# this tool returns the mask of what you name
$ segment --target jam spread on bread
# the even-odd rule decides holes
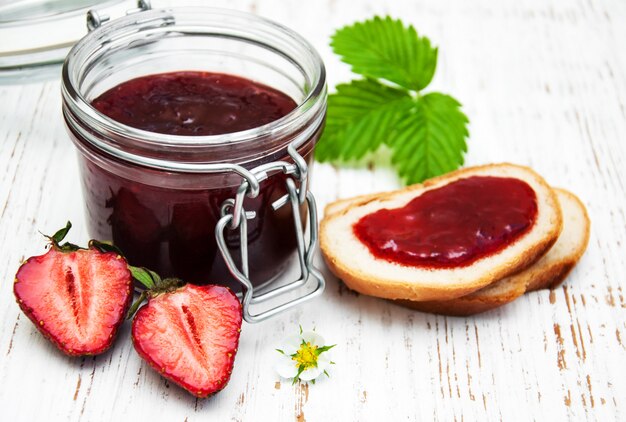
[[[393,209],[382,209],[362,217],[353,227],[354,234],[376,257],[408,266],[439,268],[463,267],[503,249],[532,228],[537,216],[537,198],[533,189],[521,179],[489,176],[472,176],[425,192],[401,208]]]

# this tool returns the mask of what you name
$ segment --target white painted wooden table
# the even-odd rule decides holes
[[[626,420],[626,275],[624,247],[626,235],[626,3],[618,0],[560,1],[529,0],[503,1],[309,1],[229,0],[210,3],[255,12],[291,26],[313,42],[326,60],[331,86],[350,77],[348,70],[333,56],[326,44],[334,28],[377,13],[403,17],[440,46],[439,64],[433,87],[458,96],[472,122],[467,164],[509,161],[532,166],[553,184],[574,190],[588,206],[593,225],[589,250],[561,289],[532,293],[503,308],[472,318],[449,318],[412,312],[384,301],[353,294],[330,275],[324,296],[293,311],[258,325],[244,325],[232,380],[224,391],[210,399],[198,400],[161,378],[140,360],[130,344],[128,323],[112,349],[100,357],[67,359],[42,337],[18,309],[12,293],[12,279],[22,257],[41,253],[42,239],[37,230],[51,232],[70,218],[75,224],[72,240],[87,241],[75,153],[61,123],[59,82],[0,87],[0,421],[68,420],[72,421],[137,420],[190,421],[199,420],[338,421],[361,420]],[[336,346],[332,377],[310,386],[280,382],[271,365],[274,345],[300,325],[317,330]],[[328,165],[316,165],[312,186],[321,207],[336,198],[396,187],[398,182],[388,170],[371,166],[338,169]]]

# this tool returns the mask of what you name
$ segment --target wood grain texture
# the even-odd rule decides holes
[[[243,326],[240,349],[230,384],[221,394],[201,401],[165,381],[140,360],[130,344],[128,323],[122,328],[120,338],[108,353],[94,358],[72,359],[60,355],[20,313],[11,292],[14,274],[23,257],[41,253],[41,231],[51,232],[70,219],[76,224],[70,239],[83,242],[86,238],[75,153],[61,123],[59,82],[0,87],[0,390],[1,420],[14,421],[52,420],[69,421],[138,420],[190,421],[211,420],[341,421],[384,420],[626,420],[626,267],[623,260],[626,241],[626,62],[626,3],[620,0],[418,1],[335,0],[310,2],[267,0],[218,0],[211,4],[256,12],[295,28],[318,48],[327,64],[330,85],[350,79],[349,70],[332,54],[326,42],[335,27],[379,13],[401,17],[433,40],[440,48],[438,69],[432,87],[459,97],[472,123],[467,164],[509,161],[533,167],[551,183],[574,191],[587,204],[593,225],[589,249],[561,289],[528,294],[506,307],[471,318],[451,318],[417,313],[381,300],[353,294],[329,274],[327,290],[323,297],[265,323]],[[273,348],[284,337],[295,332],[299,324],[315,328],[336,346],[332,376],[310,386],[280,382],[272,368]],[[379,163],[345,168],[316,164],[312,184],[321,209],[333,199],[398,187],[397,178]]]

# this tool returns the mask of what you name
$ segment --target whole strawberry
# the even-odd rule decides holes
[[[133,275],[148,288],[134,305],[129,313],[129,317],[147,296],[149,301],[137,311],[132,324],[132,337],[134,346],[139,355],[164,377],[174,382],[198,397],[202,398],[222,390],[230,379],[238,346],[242,321],[242,305],[231,290],[224,286],[206,285],[200,286],[183,283],[176,279],[161,279],[154,273],[148,270],[140,270],[133,268]]]
[[[52,236],[47,236],[50,241],[50,250],[43,255],[28,258],[18,269],[15,280],[14,291],[19,306],[40,331],[62,351],[70,356],[93,355],[106,351],[111,345],[129,307],[132,296],[132,277],[126,261],[121,255],[113,251],[110,246],[92,240],[87,249],[68,243],[60,244],[72,226],[69,221],[66,226]]]

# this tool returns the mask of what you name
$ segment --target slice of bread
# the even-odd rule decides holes
[[[547,253],[531,266],[515,274],[470,294],[456,299],[444,301],[429,301],[421,302],[401,300],[396,302],[404,306],[424,312],[455,316],[467,316],[491,310],[513,301],[526,292],[546,288],[553,288],[559,285],[579,260],[585,250],[589,240],[590,222],[585,207],[579,199],[572,193],[562,189],[554,188],[562,211],[563,229],[557,241]]]
[[[468,295],[454,299],[441,301],[423,301],[397,300],[395,302],[405,307],[423,312],[437,314],[452,316],[468,316],[488,311],[499,307],[509,303],[520,297],[525,293],[528,280],[523,274],[529,269],[535,267],[533,265],[517,274],[521,276],[514,275],[507,277],[488,286],[471,293]]]
[[[466,316],[475,314],[499,307],[512,301],[525,293],[528,281],[525,277],[520,277],[512,275],[467,295],[462,297],[445,301],[425,301],[421,302],[406,300],[394,300],[400,305],[424,312],[457,316]],[[324,216],[328,216],[343,210],[359,201],[370,198],[374,198],[381,194],[368,194],[351,198],[338,200],[326,206]],[[517,274],[521,275],[535,266],[535,264]],[[555,248],[559,241],[557,240],[551,251]],[[544,260],[548,253],[539,260]],[[559,240],[564,235],[562,231]],[[565,223],[563,229],[565,230]]]
[[[554,188],[562,212],[563,228],[557,241],[547,253],[531,266],[517,273],[467,295],[459,298],[446,301],[427,301],[421,302],[402,300],[395,301],[404,306],[425,312],[457,316],[467,316],[491,310],[508,303],[516,299],[527,291],[537,290],[543,288],[554,288],[561,282],[576,264],[584,252],[588,243],[590,230],[590,221],[585,207],[579,199],[572,193],[563,189]],[[347,199],[339,200],[328,205],[325,210],[325,217],[343,210],[354,203],[367,198],[373,198],[381,194],[370,194]]]
[[[320,246],[328,267],[352,289],[365,294],[390,299],[401,299],[415,301],[437,301],[453,299],[466,295],[529,266],[548,250],[556,240],[561,230],[561,212],[554,193],[541,177],[529,168],[508,164],[495,164],[463,169],[397,191],[375,195],[365,195],[351,200],[347,207],[334,203],[327,207],[325,216],[320,225]],[[423,268],[402,265],[375,257],[354,235],[352,226],[364,216],[383,208],[399,208],[426,191],[438,188],[457,180],[472,176],[513,177],[524,181],[530,185],[537,195],[538,209],[536,221],[531,229],[514,242],[498,252],[478,260],[467,266],[442,269]]]
[[[555,188],[556,193],[562,210],[563,222],[563,230],[558,240],[548,253],[527,271],[525,276],[528,280],[526,291],[533,291],[546,288],[557,288],[581,258],[587,247],[589,240],[591,223],[586,208],[579,198],[572,193],[563,189]]]

